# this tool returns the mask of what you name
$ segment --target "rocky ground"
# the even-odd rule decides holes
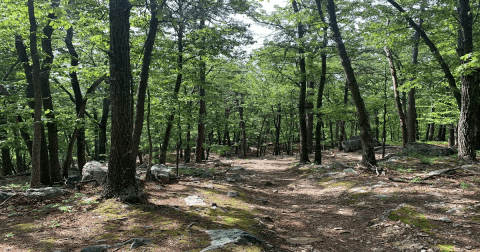
[[[385,176],[370,172],[362,172],[356,165],[362,157],[359,153],[324,152],[324,165],[299,165],[295,156],[271,156],[244,159],[220,158],[215,162],[181,165],[179,178],[163,183],[155,182],[143,183],[145,203],[133,205],[98,198],[101,187],[88,184],[64,187],[65,195],[53,199],[43,200],[30,199],[22,195],[25,184],[20,176],[0,180],[4,197],[0,202],[0,232],[2,239],[0,251],[209,251],[285,251],[480,251],[480,166],[466,165],[456,160],[455,156],[430,157],[417,154],[405,155],[391,155],[401,148],[388,148],[388,158],[379,163],[386,171]],[[437,175],[429,172],[446,168],[451,169]],[[220,240],[211,241],[219,237],[227,242],[224,247]],[[144,177],[144,167],[139,167],[139,174]],[[227,241],[239,242],[244,244],[234,244]]]

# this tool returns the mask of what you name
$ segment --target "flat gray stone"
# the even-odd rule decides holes
[[[24,197],[31,199],[42,200],[51,199],[62,196],[65,192],[62,189],[54,187],[48,187],[44,188],[34,189],[29,189],[24,193]]]
[[[247,243],[260,244],[264,243],[264,241],[249,233],[238,229],[231,229],[229,230],[208,230],[206,231],[212,239],[210,246],[201,250],[200,252],[204,252],[212,250],[224,248],[223,247],[228,244],[245,244]]]
[[[445,217],[441,217],[439,220],[444,222],[447,223],[452,223],[452,222],[449,218]]]
[[[240,196],[239,192],[238,192],[231,191],[227,193],[227,196],[234,198],[239,197]]]
[[[187,205],[190,206],[199,206],[197,205],[203,206],[207,204],[199,197],[197,196],[189,196],[184,199]]]

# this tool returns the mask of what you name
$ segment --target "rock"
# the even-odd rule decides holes
[[[214,167],[231,167],[231,164],[230,163],[226,163],[219,161],[214,163]]]
[[[319,238],[315,238],[303,237],[294,237],[296,238],[292,238],[288,239],[288,243],[289,242],[292,244],[301,245],[313,243],[323,241]]]
[[[97,185],[103,185],[105,182],[108,171],[108,168],[99,162],[95,161],[91,161],[86,163],[83,168],[82,177],[81,181],[94,180],[96,180]]]
[[[90,246],[82,249],[81,252],[102,252],[106,251],[113,246],[109,245],[96,245],[94,246]]]
[[[245,169],[243,167],[239,166],[231,166],[233,167],[229,167],[228,170],[229,171],[244,171]]]
[[[80,175],[76,175],[78,176],[72,176],[67,178],[66,180],[66,184],[74,184],[80,182],[82,180],[82,176]]]
[[[207,204],[199,197],[197,196],[188,196],[188,197],[184,199],[187,205],[190,206],[199,206],[197,205],[203,206]]]
[[[260,197],[262,198],[254,198],[254,200],[258,201],[263,204],[267,204],[268,202],[268,200],[264,198]]]
[[[9,198],[15,195],[15,193],[4,192],[0,192],[0,202],[3,202]]]
[[[243,177],[241,175],[237,174],[228,174],[226,177],[226,181],[229,182],[235,182],[242,181],[243,179]]]
[[[362,145],[361,138],[358,136],[352,136],[349,141],[344,141],[341,143],[344,150],[344,152],[354,152],[362,149]],[[382,144],[376,139],[372,139],[372,140],[374,147],[379,146]]]
[[[131,244],[130,249],[134,249],[144,245],[150,244],[152,241],[151,239],[141,238],[133,238],[124,242],[118,243],[117,243],[112,247],[116,248],[129,244]]]
[[[51,199],[62,196],[65,193],[62,189],[54,187],[47,187],[45,188],[33,189],[29,189],[24,193],[24,197],[28,198],[29,199],[42,200]]]
[[[454,154],[458,152],[456,149],[444,147],[422,143],[414,142],[412,142],[407,144],[404,150],[407,153],[414,152],[412,153],[417,153],[429,156],[449,156]]]
[[[239,192],[238,192],[231,191],[227,193],[227,196],[234,198],[241,196],[239,194]]]
[[[358,172],[351,168],[346,169],[342,170],[345,172],[343,173],[350,174],[357,174]]]
[[[223,247],[228,244],[244,244],[249,243],[260,244],[264,243],[264,241],[249,233],[238,229],[231,229],[229,230],[208,230],[206,231],[212,239],[210,246],[201,250],[200,252],[204,252],[212,250],[224,248]]]
[[[439,220],[444,222],[447,223],[452,223],[452,222],[449,218],[445,217],[441,217]]]
[[[164,165],[153,165],[151,168],[151,172],[160,182],[167,183],[170,179],[170,175],[171,169]]]

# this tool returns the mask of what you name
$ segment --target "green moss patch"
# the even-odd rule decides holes
[[[98,204],[98,206],[93,212],[101,214],[103,216],[113,219],[125,217],[126,215],[121,207],[121,205],[114,199],[108,199]]]
[[[417,210],[415,207],[407,205],[397,210],[390,212],[389,217],[390,220],[397,221],[399,220],[403,223],[413,225],[417,227],[422,231],[429,234],[434,234],[431,230],[434,226],[424,215],[416,211]]]
[[[441,252],[451,252],[455,251],[455,246],[453,245],[440,244],[438,245],[437,246],[440,251]]]

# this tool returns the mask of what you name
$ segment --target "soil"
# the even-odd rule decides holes
[[[386,170],[386,176],[363,170],[355,165],[361,160],[361,154],[326,151],[323,155],[323,165],[298,164],[298,157],[282,155],[276,156],[270,155],[245,159],[212,157],[221,161],[198,164],[182,164],[181,175],[168,183],[142,182],[145,198],[144,203],[133,205],[99,198],[101,187],[88,184],[64,187],[68,193],[60,198],[41,201],[29,200],[20,195],[27,177],[11,177],[0,180],[3,191],[9,190],[18,194],[0,204],[0,251],[79,251],[85,247],[104,244],[114,244],[134,238],[149,238],[152,243],[133,249],[127,244],[107,251],[199,251],[209,246],[211,240],[205,231],[215,229],[240,229],[251,233],[265,242],[261,244],[230,245],[217,251],[480,251],[480,168],[476,166],[466,166],[453,156],[434,158],[416,155],[412,156],[402,155],[379,162],[379,166]],[[429,171],[456,167],[464,168],[425,180],[421,180]],[[197,196],[205,201],[205,205],[188,206],[184,199],[189,196]],[[227,196],[227,192],[238,192],[240,196],[234,198]],[[400,148],[391,147],[386,150],[391,153],[399,152]],[[139,173],[144,177],[144,166],[139,166]],[[245,169],[236,170],[231,167],[241,167]],[[388,178],[397,178],[396,182]],[[378,161],[382,155],[377,154]]]

